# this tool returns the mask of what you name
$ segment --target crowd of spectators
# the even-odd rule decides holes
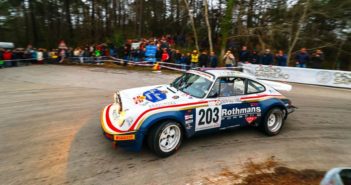
[[[285,54],[283,50],[278,50],[276,54],[273,54],[270,49],[266,49],[260,54],[258,54],[258,52],[254,50],[253,51],[249,51],[246,46],[243,46],[240,51],[238,55],[238,62],[257,64],[267,65],[288,66],[287,62],[288,57],[287,54]],[[316,50],[311,54],[308,53],[306,48],[301,48],[299,51],[293,54],[292,59],[296,65],[296,67],[307,68],[305,67],[316,68],[322,68],[322,64],[324,60],[324,56],[323,52],[319,49]]]
[[[66,59],[82,63],[97,62],[104,56],[119,58],[129,62],[139,62],[147,59],[145,54],[147,46],[151,45],[156,47],[155,60],[168,63],[173,63],[183,68],[206,67],[217,67],[219,64],[219,60],[222,60],[226,67],[233,67],[237,66],[238,62],[247,63],[267,65],[287,66],[287,56],[283,50],[279,50],[274,54],[270,49],[266,49],[262,52],[254,50],[248,50],[247,46],[242,46],[240,50],[236,52],[229,50],[223,56],[219,56],[214,52],[209,52],[206,50],[196,51],[198,50],[188,51],[181,51],[180,49],[186,42],[184,37],[178,36],[164,35],[166,36],[137,39],[130,39],[126,40],[125,44],[119,47],[106,43],[90,45],[86,45],[81,47],[71,48],[59,45],[58,49],[47,50],[42,48],[34,48],[30,45],[26,48],[19,48],[11,50],[7,49],[0,49],[0,67],[5,66],[5,67],[16,66],[20,63],[58,63],[62,62]],[[324,55],[322,51],[318,49],[310,55],[305,48],[300,48],[302,49],[294,54],[293,59],[297,67],[301,67],[322,68],[322,63],[324,60]]]

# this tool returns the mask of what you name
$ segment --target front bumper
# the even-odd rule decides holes
[[[107,133],[103,130],[102,131],[102,132],[105,138],[112,142],[117,146],[127,150],[137,152],[141,150],[144,136],[144,134],[137,132],[132,133],[118,134],[114,135]]]

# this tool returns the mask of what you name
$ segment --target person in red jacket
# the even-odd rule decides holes
[[[169,58],[169,55],[166,49],[164,49],[162,54],[161,59],[162,62],[166,62]]]
[[[7,67],[11,67],[12,65],[12,61],[5,61],[8,60],[12,60],[12,52],[10,50],[6,50],[3,54],[3,59],[5,62],[5,66]]]
[[[12,52],[10,50],[6,50],[3,54],[3,59],[6,60],[11,60],[12,58]]]

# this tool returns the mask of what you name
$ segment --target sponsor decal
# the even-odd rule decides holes
[[[146,97],[144,96],[135,96],[137,97],[133,97],[134,103],[137,104],[143,103]]]
[[[257,116],[249,116],[245,118],[248,123],[250,124],[257,119]]]
[[[244,116],[245,117],[247,117],[249,115],[255,115],[260,116],[261,114],[261,108],[259,107],[249,107],[245,108],[238,108],[226,109],[222,109],[222,114],[223,118],[234,118],[238,117],[240,118]]]
[[[114,135],[114,140],[119,141],[131,140],[135,140],[135,135],[134,134],[131,134],[127,135]]]
[[[147,100],[154,103],[157,102],[164,100],[167,98],[166,94],[161,91],[157,89],[151,89],[151,90],[144,92],[143,95],[144,96],[146,97],[146,101]]]
[[[334,80],[334,84],[351,84],[351,73],[348,73],[336,72],[334,76],[335,77]]]
[[[174,99],[179,99],[179,96],[176,95],[176,96],[171,97]]]
[[[159,103],[154,103],[149,105],[149,108],[154,108],[164,106],[174,105],[177,103],[173,101],[169,102],[165,102]]]
[[[187,110],[185,113],[185,123],[186,129],[190,129],[192,128],[193,120],[193,115],[192,110]]]
[[[317,82],[322,83],[329,83],[331,81],[332,77],[332,73],[328,71],[319,71],[318,73],[317,71],[316,78]]]
[[[255,68],[255,76],[258,77],[270,78],[277,79],[289,79],[289,74],[284,74],[281,70],[280,68],[271,66],[265,66],[261,65]]]
[[[239,97],[231,97],[229,98],[221,98],[220,101],[221,104],[230,104],[237,103],[241,103],[241,101]]]

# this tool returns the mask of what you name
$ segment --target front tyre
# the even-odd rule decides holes
[[[284,119],[284,111],[279,108],[274,108],[270,110],[269,111],[262,124],[263,130],[264,131],[266,135],[271,136],[278,135],[281,130],[283,125]]]
[[[183,136],[183,133],[180,124],[176,122],[172,121],[167,121],[162,123],[158,126],[154,128],[153,129],[150,134],[148,140],[149,146],[155,153],[157,155],[161,157],[167,157],[173,154],[177,151],[181,144]]]

